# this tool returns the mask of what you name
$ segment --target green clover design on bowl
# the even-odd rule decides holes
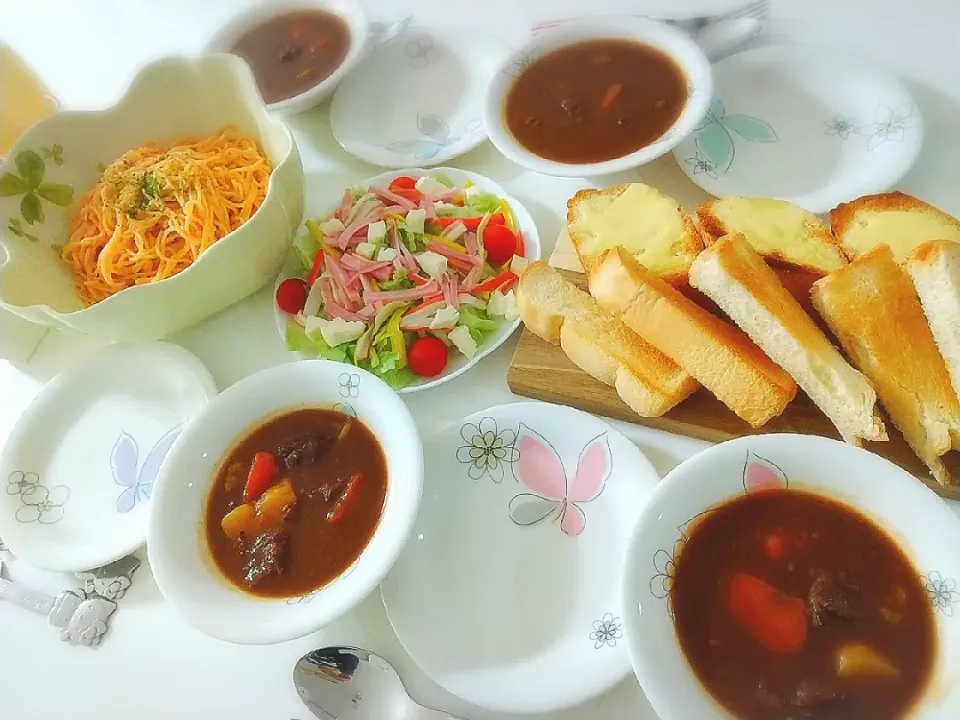
[[[778,135],[770,124],[758,118],[743,114],[727,114],[724,103],[715,96],[704,119],[695,131],[696,156],[685,159],[685,163],[692,167],[693,174],[705,173],[712,178],[716,178],[730,170],[736,155],[736,138],[754,143],[779,142]]]
[[[73,188],[61,183],[45,182],[47,166],[44,157],[58,166],[63,165],[63,146],[56,144],[49,148],[42,148],[39,153],[33,150],[25,150],[16,154],[14,162],[17,172],[4,172],[0,179],[0,197],[21,197],[20,206],[20,217],[14,217],[9,220],[7,230],[14,235],[38,243],[38,238],[24,227],[45,223],[44,201],[49,202],[61,207],[66,207],[73,203]]]

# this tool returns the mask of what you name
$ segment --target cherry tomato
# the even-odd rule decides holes
[[[413,372],[422,377],[433,377],[439,375],[445,368],[448,358],[448,351],[446,345],[438,338],[427,335],[419,338],[412,343],[408,350],[408,363]]]
[[[492,263],[498,265],[505,263],[514,255],[517,247],[517,237],[511,230],[504,225],[488,224],[483,233],[483,243],[486,250],[488,260]]]
[[[302,311],[305,305],[308,292],[306,284],[301,278],[288,278],[281,282],[276,291],[276,301],[277,305],[283,312],[294,315]]]
[[[388,187],[391,192],[395,192],[399,189],[414,189],[416,182],[414,178],[407,176],[399,176],[392,181]]]

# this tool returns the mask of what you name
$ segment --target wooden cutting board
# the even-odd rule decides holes
[[[590,412],[699,439],[717,442],[750,434],[785,432],[818,435],[835,438],[839,436],[832,424],[806,396],[800,393],[781,415],[759,429],[753,429],[703,388],[660,418],[640,418],[622,402],[614,389],[596,380],[575,366],[558,346],[549,345],[524,328],[507,375],[508,386],[516,394],[544,401],[571,406]],[[890,439],[884,443],[868,443],[867,448],[902,467],[919,478],[943,497],[960,501],[960,488],[944,488],[939,486],[893,426],[886,421]],[[954,477],[960,478],[960,453],[950,452],[943,458]],[[584,285],[583,274],[560,269],[563,275],[580,286]],[[564,247],[562,239],[557,242],[557,251]],[[555,265],[553,255],[549,264]]]

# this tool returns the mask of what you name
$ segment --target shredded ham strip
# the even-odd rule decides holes
[[[368,293],[365,298],[368,302],[373,302],[380,301],[385,302],[398,301],[411,301],[431,296],[439,291],[439,287],[436,282],[432,281],[425,285],[404,290]]]
[[[417,206],[414,202],[392,192],[385,188],[375,186],[371,186],[369,190],[382,200],[399,206],[408,211],[416,208]]]

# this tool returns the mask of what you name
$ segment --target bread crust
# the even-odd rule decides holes
[[[915,197],[899,191],[891,191],[861,197],[839,205],[829,212],[831,228],[835,237],[840,240],[846,235],[860,211],[892,211],[925,212],[935,214],[943,221],[956,227],[960,230],[960,221],[947,213],[932,205]]]
[[[721,237],[697,257],[691,269],[691,282],[714,299],[768,356],[783,367],[835,424],[846,441],[859,446],[861,439],[886,440],[887,434],[876,410],[876,394],[866,378],[850,366],[802,307],[782,284],[776,274],[740,233]]]
[[[583,250],[583,242],[578,233],[570,229],[577,219],[579,205],[599,196],[618,197],[628,189],[632,183],[623,183],[604,189],[587,188],[578,191],[567,202],[566,224],[571,242],[587,275],[599,264],[600,256],[590,255]],[[704,247],[704,241],[692,217],[678,206],[684,224],[686,243],[682,249],[685,255],[685,267],[677,271],[662,275],[663,279],[675,286],[681,286],[687,283],[689,267],[695,257]]]
[[[951,479],[940,457],[952,448],[960,447],[960,404],[953,390],[946,366],[939,352],[913,285],[906,271],[896,263],[892,250],[885,244],[868,251],[845,267],[816,282],[812,291],[812,302],[829,325],[852,361],[872,382],[887,413],[917,455],[930,469],[933,476],[943,485],[951,484]]]
[[[530,263],[519,279],[517,292],[520,315],[529,330],[551,344],[558,344],[572,362],[596,379],[615,388],[623,401],[641,417],[658,417],[693,393],[700,386],[689,374],[599,306],[593,298],[567,281],[544,261]]]
[[[796,384],[790,376],[767,357],[742,331],[705,310],[669,284],[642,266],[620,248],[606,252],[590,277],[590,291],[603,307],[621,318],[625,324],[687,371],[739,416],[756,428],[780,414],[796,394]]]

